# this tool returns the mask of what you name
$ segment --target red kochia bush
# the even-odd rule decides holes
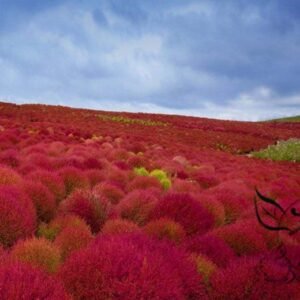
[[[108,220],[104,225],[101,232],[104,234],[118,234],[135,232],[136,233],[141,231],[137,224],[131,221],[123,219],[110,219],[112,220]]]
[[[23,189],[32,201],[36,209],[38,219],[42,221],[46,221],[47,222],[51,220],[55,214],[56,208],[56,202],[54,196],[49,190],[46,186],[39,182],[36,182],[32,180],[26,180],[22,186]]]
[[[34,233],[36,225],[36,213],[32,201],[18,189],[15,187],[8,187],[0,186],[0,244],[2,244],[6,247],[11,246],[16,241],[20,238],[25,238],[29,236]]]
[[[222,183],[215,187],[209,189],[202,194],[204,199],[207,196],[214,198],[219,201],[224,205],[226,221],[226,223],[230,223],[234,221],[239,218],[242,213],[249,207],[253,205],[254,192],[247,187],[242,181],[234,180],[230,180],[232,181],[227,181]]]
[[[149,239],[141,235],[121,235],[117,236],[100,236],[94,244],[71,255],[62,268],[60,273],[60,277],[63,281],[67,290],[77,299],[175,299],[206,299],[203,288],[201,285],[201,279],[197,273],[195,265],[193,265],[186,254],[180,250],[170,246],[169,244]]]
[[[145,189],[154,188],[161,189],[161,185],[159,181],[155,177],[147,176],[137,176],[127,185],[127,189],[128,191],[132,191],[138,189]]]
[[[76,168],[72,167],[65,167],[59,171],[59,173],[64,183],[67,196],[68,195],[73,191],[76,189],[87,189],[90,187],[88,178],[85,176],[84,172],[81,171]]]
[[[283,266],[280,266],[274,262],[261,258],[246,257],[233,262],[224,269],[221,269],[212,275],[211,282],[211,299],[222,300],[228,299],[237,300],[244,299],[255,300],[259,299],[270,300],[276,299],[280,300],[293,299],[299,299],[299,293],[294,283],[286,283],[284,280],[287,274],[287,268]]]
[[[76,215],[70,214],[66,214],[68,215],[62,215],[58,216],[49,223],[48,224],[44,223],[40,224],[38,231],[38,235],[42,237],[44,237],[52,241],[66,228],[70,227],[80,231],[89,232],[90,232],[90,228],[83,219]]]
[[[21,183],[22,182],[22,178],[17,172],[10,168],[5,166],[0,166],[0,185],[16,185]]]
[[[111,206],[109,202],[105,198],[94,192],[87,190],[76,190],[65,199],[65,200],[61,202],[60,207],[60,211],[67,214],[71,213],[77,215],[86,221],[87,224],[91,226],[92,232],[98,232],[101,228],[107,219],[109,215]]]
[[[188,194],[174,193],[170,193],[158,202],[156,206],[151,215],[153,219],[157,219],[163,217],[167,217],[177,222],[182,225],[188,235],[206,232],[213,227],[214,220],[211,214],[206,210],[203,207],[198,201]]]
[[[140,225],[144,225],[146,223],[158,200],[156,196],[152,192],[148,191],[140,190],[136,190],[127,194],[120,202],[117,207],[119,213],[122,218],[128,219]]]
[[[108,182],[101,182],[95,186],[93,190],[97,193],[104,197],[110,202],[113,204],[117,204],[125,195],[123,191],[118,187],[115,185]]]
[[[68,226],[62,230],[57,236],[54,243],[60,250],[61,256],[64,261],[73,251],[86,247],[93,239],[93,235],[87,225],[87,227],[76,227]]]
[[[235,223],[225,226],[218,228],[213,231],[215,235],[222,239],[234,250],[237,255],[242,255],[257,254],[263,251],[267,251],[267,244],[262,234],[256,230],[256,227],[251,225],[253,224],[248,222],[240,221]]]
[[[56,272],[60,264],[61,256],[58,248],[51,243],[50,241],[43,238],[38,239],[34,237],[30,239],[18,241],[11,251],[11,256],[17,260],[31,265],[31,266],[39,268],[46,272],[51,273]]]
[[[18,300],[23,299],[40,299],[63,300],[71,300],[71,297],[67,295],[61,283],[56,280],[45,273],[30,266],[17,262],[2,262],[0,265],[0,299]]]
[[[217,265],[221,267],[225,267],[230,261],[236,258],[236,256],[233,250],[221,239],[215,236],[210,233],[203,235],[197,235],[192,237],[185,241],[184,246],[186,250],[193,253],[207,256],[210,259]]]
[[[28,178],[33,180],[34,181],[38,181],[45,185],[54,196],[57,203],[58,203],[64,198],[65,194],[65,189],[64,184],[61,178],[54,172],[47,171],[43,170],[39,170],[34,172],[33,172],[28,175]]]
[[[176,243],[180,243],[186,235],[184,230],[180,224],[170,219],[166,218],[162,218],[148,222],[144,228],[143,227],[144,232],[150,236],[155,237],[159,239],[167,239]]]

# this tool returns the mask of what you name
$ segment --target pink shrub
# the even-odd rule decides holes
[[[38,153],[34,153],[27,156],[26,157],[25,164],[35,166],[41,169],[48,170],[52,170],[52,163],[48,156],[45,154]]]
[[[214,173],[212,174],[208,174],[203,171],[200,172],[195,174],[192,178],[198,182],[198,183],[201,187],[206,189],[209,188],[216,186],[220,183],[220,181]]]
[[[18,153],[19,152],[14,149],[8,149],[10,150],[1,151],[0,158],[0,164],[3,164],[13,168],[16,167],[18,167],[20,163],[20,161]]]
[[[140,155],[134,155],[136,154],[132,155],[129,159],[128,157],[127,163],[131,168],[138,167],[143,167],[147,166],[147,163],[144,156]]]
[[[65,300],[72,300],[65,291],[61,283],[60,284],[57,280],[43,272],[32,267],[18,262],[11,262],[7,263],[0,263],[0,299],[18,300],[21,299],[42,299]]]
[[[108,200],[110,202],[113,204],[118,204],[121,199],[125,196],[125,193],[119,188],[115,185],[114,185],[109,182],[105,182],[105,181],[96,185],[93,190],[94,190],[95,193],[97,193]]]
[[[123,170],[120,169],[116,167],[110,166],[107,171],[106,176],[108,181],[119,187],[124,190],[126,186],[129,179],[130,172]]]
[[[36,224],[36,213],[32,201],[22,193],[23,192],[15,187],[10,187],[0,186],[0,243],[6,247],[13,245],[19,238],[25,238],[33,234],[35,230]]]
[[[297,293],[298,294],[296,285],[292,283],[287,283],[281,278],[285,278],[287,272],[286,268],[272,262],[273,261],[250,257],[248,258],[244,258],[233,262],[224,269],[220,269],[211,277],[211,298],[216,300],[220,299],[230,299],[235,300],[246,299],[255,300],[260,299],[269,300],[278,299],[282,300],[289,299],[297,299]]]
[[[44,223],[40,224],[39,228],[38,229],[38,235],[42,237],[44,237],[52,241],[54,241],[58,234],[64,230],[66,228],[71,227],[79,231],[89,232],[90,228],[83,219],[76,215],[70,214],[66,215],[62,215],[58,216],[49,223],[48,224]]]
[[[204,197],[200,194],[196,195],[195,196],[195,197],[208,212],[213,216],[214,220],[214,226],[217,227],[224,225],[226,221],[226,217],[224,205],[213,197]]]
[[[247,222],[242,221],[238,221],[240,222],[235,223],[215,229],[213,232],[215,235],[222,239],[234,250],[237,255],[256,254],[267,250],[267,245],[265,240],[262,234],[257,231],[255,227],[248,225],[252,224]]]
[[[192,237],[185,241],[184,246],[188,251],[193,253],[207,256],[215,264],[220,267],[225,267],[232,260],[236,258],[234,251],[221,239],[214,235],[210,233],[203,235],[197,235]]]
[[[21,262],[25,263],[49,273],[53,273],[57,271],[61,261],[61,256],[58,248],[51,243],[50,241],[43,238],[39,239],[35,238],[30,239],[18,241],[11,251],[12,258]]]
[[[148,222],[143,229],[144,232],[148,235],[156,238],[162,240],[162,239],[166,239],[176,243],[177,244],[181,242],[184,238],[186,234],[184,230],[180,224],[170,219],[166,218],[162,218]]]
[[[69,225],[70,226],[67,226],[58,233],[53,244],[59,248],[61,254],[62,260],[64,260],[69,257],[72,252],[79,249],[84,248],[93,240],[93,236],[89,228],[87,227],[73,227]]]
[[[123,219],[114,219],[106,221],[101,231],[104,234],[113,234],[132,233],[137,233],[141,231],[137,224],[131,221]]]
[[[120,202],[117,207],[118,212],[122,218],[130,220],[140,225],[144,225],[146,223],[158,200],[156,196],[152,193],[148,191],[144,190],[134,190],[126,195]]]
[[[182,225],[188,236],[189,235],[201,233],[204,233],[211,229],[213,225],[213,218],[211,214],[206,210],[203,207],[198,201],[188,194],[170,193],[158,202],[156,206],[151,215],[152,219],[157,219],[162,217],[166,217],[172,219]]]
[[[4,166],[0,166],[0,185],[17,185],[21,183],[22,183],[22,177],[15,171],[11,168]]]
[[[191,258],[192,260],[196,265],[198,273],[202,276],[204,281],[209,288],[209,282],[211,277],[213,273],[215,273],[218,268],[209,258],[204,255],[200,254],[196,255],[197,254],[192,254]]]
[[[204,199],[206,196],[214,198],[222,203],[225,209],[226,223],[230,223],[233,222],[240,217],[244,210],[253,205],[254,191],[250,190],[242,181],[234,180],[231,181],[223,182],[217,186],[209,189],[202,194]]]
[[[65,200],[61,202],[59,208],[62,213],[69,214],[69,213],[77,215],[86,221],[87,224],[91,226],[92,232],[98,232],[104,224],[108,217],[110,212],[111,205],[106,199],[99,195],[94,192],[87,190],[76,190],[65,199]]]
[[[99,159],[91,157],[87,157],[89,158],[84,159],[83,163],[83,167],[86,169],[90,169],[99,170],[103,168],[104,166],[104,165]]]
[[[61,178],[54,172],[47,171],[43,170],[39,170],[29,174],[27,177],[32,180],[40,182],[45,185],[54,196],[56,201],[56,203],[58,203],[64,198],[65,194],[65,189],[64,184]]]
[[[162,188],[160,183],[155,177],[147,176],[136,176],[132,181],[128,183],[127,188],[128,191],[131,191],[139,189],[144,189],[155,188],[160,189]]]
[[[173,182],[171,191],[172,190],[173,192],[188,193],[197,193],[201,192],[202,189],[196,181],[189,181],[176,178]]]
[[[104,171],[95,169],[90,169],[85,171],[85,176],[88,178],[90,185],[92,188],[97,184],[105,180],[106,179],[106,175]]]
[[[120,235],[116,236],[105,236],[99,237],[96,243],[71,255],[62,268],[60,273],[60,277],[63,281],[67,290],[77,299],[150,299],[207,299],[199,276],[194,265],[190,261],[185,253],[167,244],[148,239],[141,235]]]
[[[47,222],[51,220],[54,216],[56,211],[56,202],[53,194],[51,194],[49,190],[46,186],[39,182],[36,182],[32,180],[25,181],[22,187],[25,192],[32,201],[36,209],[38,219],[42,221],[46,221]]]
[[[83,172],[73,167],[65,167],[59,171],[59,173],[64,183],[66,194],[67,195],[68,195],[77,189],[87,189],[90,187],[89,182],[87,178]]]

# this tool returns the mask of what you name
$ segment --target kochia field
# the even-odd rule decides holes
[[[298,160],[282,161],[252,157],[250,153],[264,149],[280,141],[300,138],[300,122],[238,122],[179,116],[107,112],[45,105],[19,105],[0,103],[0,299],[176,299],[300,299],[300,166]]]

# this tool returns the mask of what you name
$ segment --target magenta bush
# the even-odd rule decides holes
[[[0,243],[6,247],[12,246],[17,240],[21,238],[25,238],[33,234],[36,228],[36,212],[34,206],[32,202],[21,190],[16,187],[10,187],[0,186]]]
[[[87,224],[91,226],[92,232],[98,232],[101,228],[107,219],[109,215],[111,206],[109,202],[105,198],[98,194],[89,190],[76,190],[65,199],[65,200],[60,203],[59,209],[61,213],[68,214],[73,214],[77,215],[87,222]]]
[[[22,187],[25,192],[32,201],[36,209],[37,214],[37,218],[42,221],[48,222],[49,221],[53,218],[56,212],[56,202],[54,196],[45,185],[44,185],[40,182],[36,182],[32,180],[26,180],[28,181],[24,181],[24,183]]]
[[[57,173],[43,170],[39,170],[28,174],[27,178],[40,182],[48,188],[50,192],[54,195],[56,202],[59,203],[65,196],[65,188],[63,180],[61,179]]]
[[[151,215],[151,219],[156,219],[160,218],[165,217],[172,219],[182,225],[188,235],[198,234],[202,234],[206,232],[212,228],[214,223],[214,219],[212,215],[196,200],[190,195],[186,193],[169,193],[158,202]]]
[[[229,263],[236,258],[236,256],[233,250],[221,239],[210,233],[203,235],[198,235],[191,237],[185,241],[184,245],[183,245],[186,250],[193,253],[205,255],[214,262],[217,266],[221,267],[225,267]]]
[[[255,300],[259,299],[270,300],[279,299],[277,300],[298,299],[299,293],[295,282],[293,283],[286,283],[284,279],[287,273],[287,268],[269,260],[261,258],[248,257],[234,261],[224,269],[220,269],[211,276],[211,299],[221,300],[226,299],[239,300],[244,299]]]
[[[117,186],[109,182],[105,181],[103,181],[95,186],[93,189],[95,193],[97,193],[108,200],[110,202],[113,204],[117,204],[125,195],[125,193]]]
[[[6,300],[35,299],[67,300],[71,300],[71,297],[65,292],[64,288],[60,282],[47,274],[28,265],[23,264],[18,262],[2,262],[0,265],[0,299]]]
[[[84,172],[74,167],[66,167],[59,170],[59,174],[61,177],[64,183],[66,194],[66,195],[70,195],[74,190],[79,189],[88,189],[90,186],[89,181]]]
[[[141,235],[122,235],[120,236],[100,236],[95,243],[87,248],[72,254],[63,266],[60,273],[60,277],[63,281],[67,290],[77,299],[169,299],[207,299],[200,277],[197,273],[196,268],[188,258],[188,256],[182,251],[173,247],[168,244],[153,240]]]
[[[134,190],[126,195],[120,202],[117,207],[117,210],[122,218],[130,220],[140,225],[144,225],[149,219],[149,217],[153,210],[158,200],[155,194],[150,191],[146,190]]]

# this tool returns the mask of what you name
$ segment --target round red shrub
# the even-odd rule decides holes
[[[217,227],[224,225],[226,221],[226,217],[224,205],[213,197],[202,197],[201,193],[200,195],[199,193],[197,196],[197,199],[205,209],[207,209],[208,212],[211,213],[214,219],[214,226]]]
[[[218,268],[207,256],[201,254],[195,255],[197,254],[192,254],[191,257],[192,261],[194,261],[197,267],[197,270],[199,274],[203,277],[203,279],[207,286],[209,286],[209,282],[212,275]]]
[[[113,166],[109,166],[107,170],[106,177],[107,175],[107,180],[117,186],[124,190],[126,186],[129,179],[130,172],[125,170],[122,170],[118,168]]]
[[[255,300],[259,299],[270,300],[276,299],[280,300],[291,299],[297,299],[297,286],[293,283],[287,283],[282,279],[286,277],[287,269],[269,260],[258,258],[248,257],[234,261],[224,269],[220,269],[211,277],[211,299],[228,299],[237,300],[244,299]]]
[[[87,248],[72,254],[61,269],[60,276],[64,283],[67,290],[77,299],[175,299],[206,299],[204,289],[201,282],[201,278],[197,273],[195,265],[193,265],[186,254],[180,250],[170,246],[169,244],[149,239],[141,235],[112,235],[108,236],[100,236],[95,243]]]
[[[174,179],[171,190],[174,192],[187,193],[197,193],[201,192],[202,188],[200,187],[196,181],[189,181],[176,178],[177,179]]]
[[[15,171],[11,168],[4,166],[0,166],[0,185],[17,185],[22,183],[22,177]]]
[[[134,232],[136,233],[140,232],[140,229],[137,224],[131,221],[123,219],[111,219],[113,220],[108,220],[104,225],[101,231],[104,234],[115,234],[130,233]]]
[[[77,227],[67,226],[66,228],[62,229],[62,230],[56,237],[54,243],[59,249],[61,254],[62,260],[65,260],[73,251],[78,250],[82,248],[84,248],[93,240],[93,236],[90,229],[87,227]]]
[[[231,223],[238,219],[244,211],[248,208],[253,205],[254,191],[248,188],[242,181],[236,180],[229,181],[223,182],[217,186],[209,189],[202,193],[203,198],[208,197],[214,198],[222,203],[225,209],[226,223]]]
[[[169,240],[176,243],[177,244],[181,242],[184,238],[186,234],[184,230],[180,224],[170,219],[166,218],[162,218],[148,222],[143,229],[143,230],[147,235],[160,239],[160,240],[165,239]]]
[[[71,194],[74,190],[79,189],[87,189],[90,187],[88,178],[85,176],[84,172],[81,171],[76,168],[72,167],[66,167],[62,169],[60,169],[59,173],[64,182],[66,194],[67,195]]]
[[[86,221],[87,224],[91,226],[92,232],[98,232],[101,228],[107,219],[109,215],[111,209],[111,205],[105,198],[94,192],[87,190],[76,190],[65,199],[65,200],[61,202],[59,208],[61,212],[67,214],[71,213],[77,215]]]
[[[139,189],[144,189],[154,188],[161,189],[162,187],[160,183],[157,178],[150,176],[136,176],[132,181],[128,183],[127,188],[128,191],[131,191]]]
[[[6,248],[12,245],[20,238],[25,238],[33,234],[35,230],[36,226],[36,214],[35,209],[31,200],[18,189],[16,187],[12,187],[0,186],[0,244],[3,244]]]
[[[58,203],[64,198],[65,194],[65,189],[64,184],[62,180],[57,174],[57,173],[44,170],[39,170],[34,172],[33,172],[28,175],[28,178],[34,180],[32,181],[36,181],[40,182],[45,185],[54,196],[56,201],[56,203]]]
[[[88,179],[91,187],[93,187],[97,184],[105,180],[106,179],[106,175],[104,171],[95,169],[90,169],[85,171],[85,175]]]
[[[63,300],[71,300],[71,297],[65,292],[64,288],[60,282],[51,276],[47,275],[47,274],[28,265],[23,264],[18,262],[11,262],[7,263],[0,263],[0,299],[18,300],[23,299],[40,299]]]
[[[32,201],[36,209],[37,214],[37,218],[42,221],[48,222],[49,221],[54,217],[56,210],[56,202],[53,194],[51,193],[50,192],[48,188],[40,182],[36,182],[32,180],[26,180],[22,186],[22,187],[25,192]]]
[[[118,212],[122,218],[130,220],[140,225],[144,225],[146,223],[158,200],[156,196],[152,192],[144,190],[136,190],[127,194],[120,202],[117,207]]]
[[[172,219],[182,225],[187,234],[190,235],[200,233],[204,233],[213,227],[214,220],[211,214],[196,200],[188,194],[174,193],[170,193],[165,196],[158,202],[151,215],[152,219],[156,219],[160,218],[165,217]]]
[[[215,264],[220,267],[225,267],[232,260],[236,258],[236,256],[233,250],[221,239],[215,236],[210,233],[203,235],[196,235],[190,238],[185,241],[184,246],[186,250],[193,253],[207,256]]]
[[[29,264],[34,267],[36,267],[46,272],[51,273],[56,272],[60,264],[61,260],[61,256],[58,248],[52,244],[49,240],[43,238],[37,239],[39,238],[30,238],[32,239],[22,240],[16,243],[11,252],[12,258],[25,263]]]
[[[44,237],[52,241],[54,241],[54,240],[59,233],[66,228],[71,227],[77,230],[86,232],[90,231],[90,228],[83,219],[76,215],[70,214],[66,215],[62,215],[58,216],[49,223],[48,224],[44,223],[41,223],[38,229],[38,235],[42,237]]]
[[[93,190],[97,193],[104,197],[110,202],[113,204],[118,204],[121,199],[125,196],[125,194],[120,188],[115,185],[110,183],[111,182],[101,182],[95,186]]]
[[[247,222],[241,221],[235,223],[215,229],[213,232],[214,234],[225,241],[235,252],[238,256],[245,255],[257,254],[267,250],[267,245],[265,240],[262,234],[256,230],[256,228],[252,226],[248,226],[252,224]]]
[[[18,153],[18,151],[14,149],[8,149],[10,150],[1,151],[0,156],[0,163],[8,166],[14,168],[19,166],[20,165],[20,161]]]

